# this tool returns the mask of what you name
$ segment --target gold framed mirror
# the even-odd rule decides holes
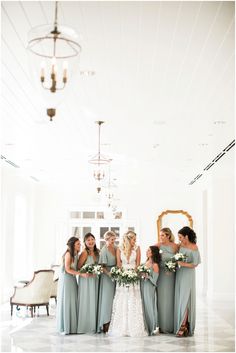
[[[177,240],[178,230],[187,225],[191,227],[192,229],[193,225],[193,221],[192,217],[187,211],[179,210],[168,210],[164,211],[158,216],[157,221],[157,229],[158,241],[159,243],[160,235],[160,230],[165,227],[169,227],[172,231],[175,237],[176,242]]]

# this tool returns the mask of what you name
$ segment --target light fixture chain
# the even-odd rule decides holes
[[[58,1],[56,1],[55,8],[55,19],[54,24],[56,32],[57,30],[57,25],[58,11]]]

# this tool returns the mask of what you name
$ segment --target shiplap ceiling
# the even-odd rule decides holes
[[[54,122],[50,122],[45,112],[47,103],[35,88],[26,50],[28,33],[31,28],[40,25],[53,23],[55,2],[44,1],[2,1],[2,54],[2,155],[19,165],[21,172],[47,183],[77,183],[81,185],[92,185],[91,168],[87,162],[90,156],[97,152],[97,127],[93,121],[104,120],[102,128],[102,153],[112,158],[112,177],[117,178],[117,186],[164,182],[168,185],[186,185],[226,146],[234,139],[234,2],[176,1],[172,2],[144,1],[65,1],[59,2],[59,23],[73,27],[79,35],[82,50],[79,61],[79,70],[94,70],[97,74],[88,77],[77,74],[68,90],[63,92]]]

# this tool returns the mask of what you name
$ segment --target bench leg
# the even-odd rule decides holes
[[[31,316],[33,319],[33,306],[30,306]]]
[[[48,304],[46,304],[47,316],[49,316],[49,311]]]

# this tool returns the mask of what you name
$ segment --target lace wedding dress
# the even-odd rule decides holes
[[[114,299],[113,304],[111,321],[109,330],[108,334],[114,336],[127,336],[134,337],[147,336],[147,332],[145,330],[142,304],[140,291],[140,287],[139,283],[129,287],[121,286],[117,285]],[[126,269],[130,269],[135,268],[136,264],[136,249],[133,249],[129,261],[127,259],[123,252],[121,250],[121,255],[122,267]]]

